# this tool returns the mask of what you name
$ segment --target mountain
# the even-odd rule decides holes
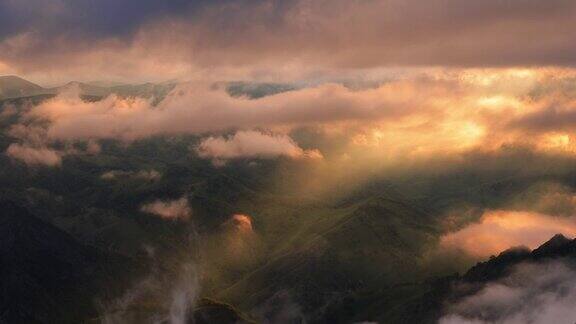
[[[117,95],[121,97],[163,98],[175,87],[176,83],[161,83],[157,84],[153,83],[115,85],[111,86],[97,85],[97,83],[87,83],[72,81],[63,86],[47,89],[48,92],[55,94],[62,91],[71,90],[76,88],[79,89],[80,93],[85,96],[97,96],[104,97],[113,94]]]
[[[251,99],[256,99],[271,95],[277,94],[285,92],[292,91],[299,89],[299,87],[295,85],[282,83],[261,83],[238,81],[224,83],[228,92],[231,96],[246,96]]]
[[[158,103],[162,99],[176,87],[179,81],[169,81],[158,83],[126,84],[122,84],[107,82],[84,82],[72,81],[60,86],[48,88],[44,88],[26,80],[16,76],[0,76],[0,100],[4,99],[30,97],[40,95],[54,95],[60,92],[75,89],[79,89],[81,95],[95,97],[104,97],[111,94],[115,94],[121,97],[132,97],[153,98],[154,103]],[[220,82],[225,88],[228,93],[233,96],[246,96],[252,99],[257,99],[266,96],[295,90],[300,87],[291,84],[273,83],[263,83],[243,82],[237,81],[235,82]]]
[[[44,93],[45,89],[38,85],[26,80],[16,76],[0,76],[0,99],[5,98],[23,97],[36,95]]]
[[[111,93],[109,88],[89,84],[75,81],[72,81],[62,86],[46,89],[48,93],[54,94],[59,93],[63,91],[68,91],[78,89],[82,95],[91,96],[105,96]]]
[[[114,86],[109,88],[110,92],[122,97],[132,97],[155,98],[156,103],[158,102],[174,89],[177,84],[176,82],[166,82],[164,83],[148,83],[133,85],[120,85]]]
[[[193,312],[191,312],[188,322],[198,324],[228,324],[232,323],[237,324],[250,324],[254,322],[245,318],[240,312],[230,305],[229,305],[212,300],[208,298],[202,298],[197,303]]]
[[[311,209],[299,211],[304,217],[294,220],[294,226],[283,220],[285,234],[276,234],[278,245],[263,264],[220,293],[216,297],[246,310],[260,308],[259,316],[270,322],[277,322],[286,308],[299,309],[291,315],[290,320],[320,322],[327,320],[334,323],[345,323],[357,320],[371,320],[371,313],[358,319],[354,316],[363,312],[365,307],[376,300],[371,297],[362,299],[369,294],[378,297],[377,292],[384,287],[387,292],[400,294],[403,288],[388,288],[395,285],[418,280],[421,269],[418,264],[425,247],[431,243],[437,232],[428,215],[393,190],[381,188],[378,192],[355,199],[348,198],[331,206],[316,206]],[[348,306],[352,307],[349,314],[339,313]],[[282,219],[271,214],[262,219]],[[282,214],[292,214],[288,210]],[[390,300],[389,295],[383,300]],[[350,301],[358,300],[358,304]]]
[[[11,201],[0,201],[0,323],[45,323],[49,322],[70,323],[77,322],[96,315],[95,300],[123,287],[111,287],[110,282],[120,282],[113,279],[118,275],[125,278],[139,267],[130,260],[121,257],[104,254],[97,250],[81,244],[68,234],[30,214],[27,210]]]
[[[145,251],[157,259],[161,279],[151,286],[161,291],[147,294],[131,307],[147,315],[166,312],[163,302],[172,296],[170,273],[175,272],[191,250],[185,240],[195,232],[200,236],[198,250],[202,251],[202,279],[197,298],[212,297],[219,302],[200,302],[194,315],[196,323],[233,320],[243,313],[249,318],[271,322],[299,321],[341,323],[376,321],[383,323],[436,323],[446,303],[455,302],[508,275],[515,265],[570,253],[569,240],[559,235],[536,250],[514,249],[474,267],[464,274],[434,279],[432,275],[444,276],[462,268],[459,264],[445,270],[432,272],[423,257],[445,231],[442,215],[458,201],[487,208],[498,206],[502,199],[522,190],[533,178],[511,177],[504,181],[498,173],[479,180],[478,175],[460,172],[453,178],[393,180],[378,180],[350,192],[327,197],[301,196],[299,192],[276,184],[295,175],[292,160],[259,160],[257,165],[243,161],[231,161],[224,167],[215,168],[211,163],[189,153],[202,137],[185,136],[177,138],[156,137],[143,139],[127,145],[112,140],[100,141],[101,151],[98,155],[83,154],[80,142],[75,154],[65,156],[62,168],[29,168],[0,153],[0,196],[19,202],[0,206],[0,274],[0,322],[78,322],[94,314],[93,298],[108,292],[106,286],[125,282],[117,268],[134,269],[129,260],[109,255],[120,254],[136,258]],[[193,213],[194,231],[178,222],[167,221],[142,212],[141,206],[159,200],[166,201],[186,198]],[[105,87],[74,82],[68,85],[87,91],[112,91],[127,96],[144,96],[168,91],[170,84],[148,84]],[[288,88],[245,85],[237,95],[256,97]],[[230,219],[233,214],[247,215],[252,221],[248,232],[232,229]],[[16,107],[46,99],[52,95],[0,100]],[[132,176],[151,169],[162,175],[153,180]],[[4,151],[15,139],[0,134],[0,151]],[[112,180],[101,177],[110,171],[127,175]],[[454,286],[472,286],[475,290],[453,289]],[[63,314],[62,307],[69,307],[73,312]],[[84,99],[101,100],[100,95]],[[9,239],[13,233],[19,233],[14,240]],[[130,296],[131,288],[121,295]]]
[[[487,261],[478,263],[463,275],[462,280],[469,283],[476,282],[484,283],[502,278],[510,272],[514,266],[523,262],[538,262],[562,258],[571,258],[576,260],[576,240],[571,240],[560,234],[557,234],[548,241],[532,251],[524,247],[513,248],[505,251]]]
[[[93,82],[87,83],[75,81],[68,82],[64,85],[50,88],[44,88],[38,85],[16,76],[0,76],[0,100],[5,99],[12,99],[28,97],[32,97],[40,95],[54,95],[60,92],[65,91],[78,89],[81,95],[91,97],[104,97],[113,94],[123,97],[132,97],[155,98],[155,103],[163,98],[176,86],[177,82],[150,83],[136,84],[123,84],[100,82]]]
[[[485,296],[489,296],[497,290],[501,292],[508,288],[515,293],[526,291],[533,293],[537,300],[543,296],[556,294],[560,298],[574,292],[569,291],[570,283],[565,287],[561,277],[555,277],[555,272],[561,274],[565,271],[576,271],[574,267],[576,260],[576,239],[571,240],[560,234],[558,234],[534,250],[523,247],[511,248],[483,262],[478,263],[460,276],[445,277],[428,284],[428,292],[413,305],[424,304],[429,305],[430,322],[434,322],[449,311],[449,305],[474,305],[471,298],[476,297],[481,299]],[[484,299],[487,303],[481,310],[479,316],[496,316],[492,321],[497,322],[507,322],[497,318],[504,315],[491,310],[489,302],[497,304],[499,300],[491,301]],[[464,314],[469,316],[474,313],[473,307]],[[480,318],[472,318],[470,322],[474,322]],[[527,306],[531,300],[524,300]],[[538,320],[533,321],[537,324],[542,322]],[[531,298],[527,294],[525,298]]]

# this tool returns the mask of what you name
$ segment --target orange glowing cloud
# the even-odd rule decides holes
[[[257,235],[253,228],[252,219],[249,215],[241,214],[234,214],[222,225],[222,229],[219,246],[224,248],[223,252],[229,262],[239,263],[248,262],[254,258],[257,252],[258,243],[259,243]]]
[[[249,215],[239,214],[234,214],[232,217],[231,221],[234,227],[239,231],[245,233],[249,233],[253,232],[252,221],[252,220]]]
[[[472,224],[456,232],[448,234],[441,238],[440,247],[460,250],[474,257],[481,258],[497,254],[509,248],[517,246],[526,246],[534,249],[554,235],[559,233],[569,237],[576,235],[576,217],[555,217],[533,212],[496,210],[486,212],[477,223]]]

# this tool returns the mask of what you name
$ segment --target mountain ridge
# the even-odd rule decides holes
[[[25,96],[41,94],[44,90],[44,88],[36,84],[17,76],[13,75],[7,75],[5,76],[0,76],[0,98],[7,98]]]
[[[139,266],[127,258],[104,253],[91,247],[82,244],[65,232],[31,214],[28,210],[9,200],[0,200],[0,322],[12,323],[25,322],[31,323],[60,322],[76,322],[96,312],[94,298],[106,295],[122,287],[112,288],[109,284],[114,276],[120,274],[119,270],[123,269],[122,278],[128,273],[136,272]]]
[[[135,97],[154,98],[155,103],[162,99],[178,85],[182,83],[176,80],[169,80],[161,82],[149,82],[130,84],[125,83],[93,81],[89,82],[74,81],[70,81],[63,85],[51,87],[44,87],[14,75],[0,76],[0,100],[5,99],[11,99],[41,95],[54,95],[62,91],[75,87],[79,88],[81,94],[87,96],[107,96],[111,94],[115,94],[122,97]],[[263,82],[229,81],[215,83],[218,85],[222,84],[228,93],[232,96],[245,96],[251,99],[257,99],[267,96],[300,89],[302,87],[290,84]]]

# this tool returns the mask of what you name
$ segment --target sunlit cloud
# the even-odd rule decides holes
[[[527,323],[560,323],[572,317],[574,313],[573,306],[576,301],[576,286],[573,280],[576,271],[570,263],[559,261],[549,261],[544,263],[533,264],[527,263],[520,264],[513,268],[509,275],[495,282],[491,282],[471,296],[467,296],[456,303],[449,305],[447,312],[439,321],[440,324],[471,324],[504,323],[516,324]]]
[[[181,198],[176,200],[170,200],[166,201],[158,200],[144,205],[140,208],[144,212],[156,215],[162,218],[172,220],[184,220],[188,219],[191,215],[191,210],[188,204],[188,200],[185,198]]]
[[[28,165],[33,166],[39,166],[43,165],[48,166],[59,166],[62,161],[61,155],[56,151],[43,147],[34,147],[17,144],[12,144],[7,148],[6,153],[7,155],[12,158],[23,162]]]
[[[336,83],[313,85],[256,99],[230,95],[222,85],[208,82],[182,83],[157,104],[145,98],[124,98],[111,95],[99,101],[83,101],[75,89],[69,89],[29,110],[18,125],[12,127],[9,132],[21,140],[43,145],[58,141],[72,142],[116,139],[128,142],[152,136],[192,134],[204,137],[196,149],[203,157],[222,162],[230,159],[281,156],[321,157],[316,151],[301,149],[289,132],[305,127],[315,127],[328,137],[342,137],[338,154],[318,147],[325,159],[365,167],[370,163],[384,165],[402,164],[429,159],[457,159],[459,155],[472,151],[495,152],[504,147],[525,147],[539,153],[574,156],[574,132],[570,129],[570,118],[549,118],[547,113],[553,106],[556,112],[572,113],[574,105],[571,93],[557,94],[564,83],[557,79],[571,80],[576,74],[563,69],[471,69],[451,72],[431,71],[426,75],[412,76],[357,89]],[[47,121],[38,125],[33,121]]]
[[[304,150],[297,145],[289,136],[281,134],[266,134],[256,131],[242,131],[235,133],[231,138],[217,137],[210,137],[203,140],[196,149],[200,157],[211,159],[216,162],[225,162],[226,160],[244,158],[257,158],[268,159],[283,156],[295,159],[309,158],[312,159],[322,159],[322,154],[317,150]]]
[[[153,170],[142,170],[137,172],[133,171],[112,170],[103,173],[100,177],[105,180],[109,180],[128,179],[132,178],[133,179],[139,179],[151,181],[155,181],[159,180],[162,176],[160,172]]]
[[[576,217],[567,217],[551,216],[533,212],[498,210],[485,212],[477,223],[472,223],[460,230],[446,235],[441,238],[440,246],[445,249],[460,250],[467,254],[480,259],[497,254],[512,247],[523,246],[531,248],[536,248],[554,235],[559,233],[569,237],[576,235]]]

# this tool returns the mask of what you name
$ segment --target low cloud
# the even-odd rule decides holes
[[[551,216],[533,212],[498,210],[485,212],[477,223],[473,223],[458,231],[446,235],[441,238],[440,246],[445,249],[462,251],[468,255],[481,259],[498,253],[511,247],[520,246],[526,246],[530,248],[535,248],[557,233],[572,236],[576,231],[576,217],[567,217]]]
[[[158,180],[162,177],[161,173],[155,170],[143,170],[135,172],[135,171],[112,170],[110,171],[104,172],[101,176],[102,179],[107,180],[115,180],[123,178],[130,178],[147,180],[152,181]]]
[[[177,220],[179,219],[184,220],[188,219],[191,215],[191,210],[188,204],[188,200],[185,198],[181,198],[176,200],[164,201],[158,200],[148,204],[143,205],[141,208],[142,211],[148,213],[153,214],[165,219]]]
[[[21,161],[30,166],[38,166],[43,165],[52,167],[61,165],[62,159],[60,154],[56,151],[43,147],[38,148],[36,147],[29,146],[13,143],[7,148],[6,153],[11,158]]]
[[[353,91],[341,85],[330,84],[278,94],[254,100],[242,97],[232,97],[222,88],[214,88],[209,84],[182,84],[155,107],[150,100],[138,98],[125,99],[112,95],[98,102],[84,102],[77,94],[65,93],[44,102],[33,109],[26,117],[46,119],[51,122],[47,129],[47,136],[54,140],[66,140],[112,138],[132,140],[154,135],[196,134],[221,131],[233,128],[247,128],[315,125],[338,122],[369,120],[398,117],[414,113],[410,108],[416,106],[420,99],[411,95],[415,91],[410,84],[398,84],[359,91]],[[398,93],[399,89],[404,89],[403,93]]]
[[[62,159],[65,156],[86,154],[91,155],[95,155],[101,153],[101,147],[97,140],[91,139],[83,141],[70,141],[65,143],[64,147],[56,149],[52,147],[52,142],[47,134],[47,130],[45,127],[29,124],[17,124],[10,127],[6,132],[8,136],[16,139],[19,143],[12,143],[7,149],[5,153],[11,157],[22,161],[29,165],[36,165],[57,166],[61,165]]]
[[[542,264],[519,264],[509,276],[495,282],[489,283],[477,293],[449,306],[447,314],[440,319],[439,324],[479,324],[496,323],[517,324],[532,323],[536,324],[555,323],[574,323],[576,316],[574,306],[576,302],[576,284],[574,280],[576,273],[573,265],[566,261],[552,261]]]
[[[22,142],[37,146],[45,145],[49,144],[47,142],[48,138],[45,127],[23,124],[16,124],[9,128],[6,132],[8,136],[18,139]]]
[[[533,211],[537,213],[554,216],[571,217],[576,215],[576,195],[570,187],[554,182],[546,182],[533,185],[519,194],[514,196],[509,203],[511,209],[518,210]]]
[[[150,271],[147,275],[135,282],[119,297],[112,299],[107,299],[101,302],[100,316],[103,324],[121,324],[134,322],[134,312],[141,312],[138,322],[154,323],[158,322],[175,324],[188,323],[193,314],[195,305],[201,291],[200,283],[201,279],[197,257],[193,252],[187,255],[183,255],[168,269],[161,265],[160,256],[155,255],[154,250],[150,248],[150,260],[151,266]],[[142,304],[149,305],[148,312],[141,313]],[[195,251],[191,247],[188,251]]]
[[[241,131],[228,138],[222,137],[210,137],[203,140],[196,149],[200,157],[212,159],[214,161],[223,161],[232,159],[247,158],[259,158],[266,159],[284,156],[295,159],[306,158],[318,159],[322,158],[322,154],[317,150],[305,150],[299,147],[289,136],[281,134],[267,134],[256,131]]]
[[[547,128],[535,130],[519,122],[523,118],[546,110],[553,101],[562,103],[565,110],[570,110],[572,100],[568,92],[561,97],[557,93],[564,83],[574,79],[574,72],[556,69],[491,69],[485,70],[433,71],[417,77],[412,76],[381,83],[372,87],[351,88],[338,84],[322,84],[256,99],[230,96],[222,86],[216,86],[212,83],[182,83],[157,105],[146,99],[138,98],[121,98],[113,95],[96,102],[84,101],[74,92],[63,93],[32,108],[12,131],[30,139],[68,142],[104,139],[131,141],[158,135],[194,134],[206,137],[198,148],[200,155],[220,161],[244,157],[298,156],[301,151],[287,136],[270,134],[293,134],[292,130],[314,127],[327,136],[344,138],[338,144],[339,156],[350,157],[348,165],[386,165],[400,161],[405,165],[415,159],[452,158],[462,153],[473,151],[493,152],[505,147],[526,147],[542,153],[576,155],[576,133],[567,128],[551,131]],[[219,134],[236,130],[236,135],[224,138]],[[336,156],[319,146],[325,157]],[[312,151],[303,151],[304,155],[319,156]],[[39,126],[32,121],[47,121]],[[259,135],[254,129],[267,130]]]

